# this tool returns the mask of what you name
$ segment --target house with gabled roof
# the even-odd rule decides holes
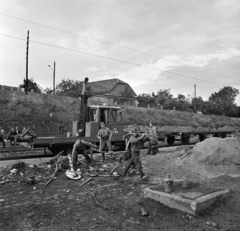
[[[137,95],[136,94],[129,84],[119,79],[115,78],[114,79],[110,79],[98,81],[90,82],[88,84],[90,87],[93,94],[93,97],[89,99],[90,101],[91,102],[101,104],[105,103],[109,105],[122,105],[135,106],[136,97]]]

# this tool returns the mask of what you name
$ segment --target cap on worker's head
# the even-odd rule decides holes
[[[133,129],[133,133],[139,133],[139,131],[137,127],[134,127]]]
[[[136,122],[133,126],[135,127],[139,125],[137,124]]]

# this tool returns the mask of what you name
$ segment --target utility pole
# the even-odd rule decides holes
[[[87,87],[89,79],[86,77],[84,81],[83,81],[81,97],[80,107],[79,120],[78,129],[82,131],[81,134],[82,132],[81,136],[84,136],[85,131],[86,127],[85,122],[86,124],[88,113],[88,107],[87,105],[88,99],[90,96],[88,91],[88,87]]]
[[[196,98],[196,84],[194,84],[194,98]]]
[[[27,37],[27,43],[26,58],[26,82],[25,93],[28,94],[28,60],[29,46],[29,32],[28,30]]]
[[[56,63],[54,60],[54,67],[52,68],[51,65],[49,65],[47,66],[51,68],[53,72],[53,92],[51,93],[55,94],[55,77],[56,67]]]
[[[54,60],[54,64],[53,77],[53,94],[55,94],[55,73],[56,67],[56,63]]]
[[[194,84],[194,100],[195,98],[194,103],[194,108],[195,112],[197,112],[196,105],[196,84]]]

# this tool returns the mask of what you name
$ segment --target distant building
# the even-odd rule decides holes
[[[92,82],[89,82],[88,85],[90,86],[94,96],[91,98],[89,100],[91,104],[98,103],[96,104],[101,104],[105,103],[109,105],[118,105],[135,106],[136,104],[136,94],[133,90],[129,84],[119,79],[115,78],[116,79],[111,79]]]
[[[17,87],[8,86],[4,85],[0,85],[0,90],[14,91],[21,91],[21,88]]]

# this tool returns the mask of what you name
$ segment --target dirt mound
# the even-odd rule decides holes
[[[240,174],[240,138],[234,138],[230,137],[225,139],[217,138],[210,138],[204,141],[199,143],[190,151],[186,154],[180,157],[176,160],[176,164],[180,166],[191,168],[191,170],[200,174],[204,176],[210,177],[215,175],[230,174]]]

